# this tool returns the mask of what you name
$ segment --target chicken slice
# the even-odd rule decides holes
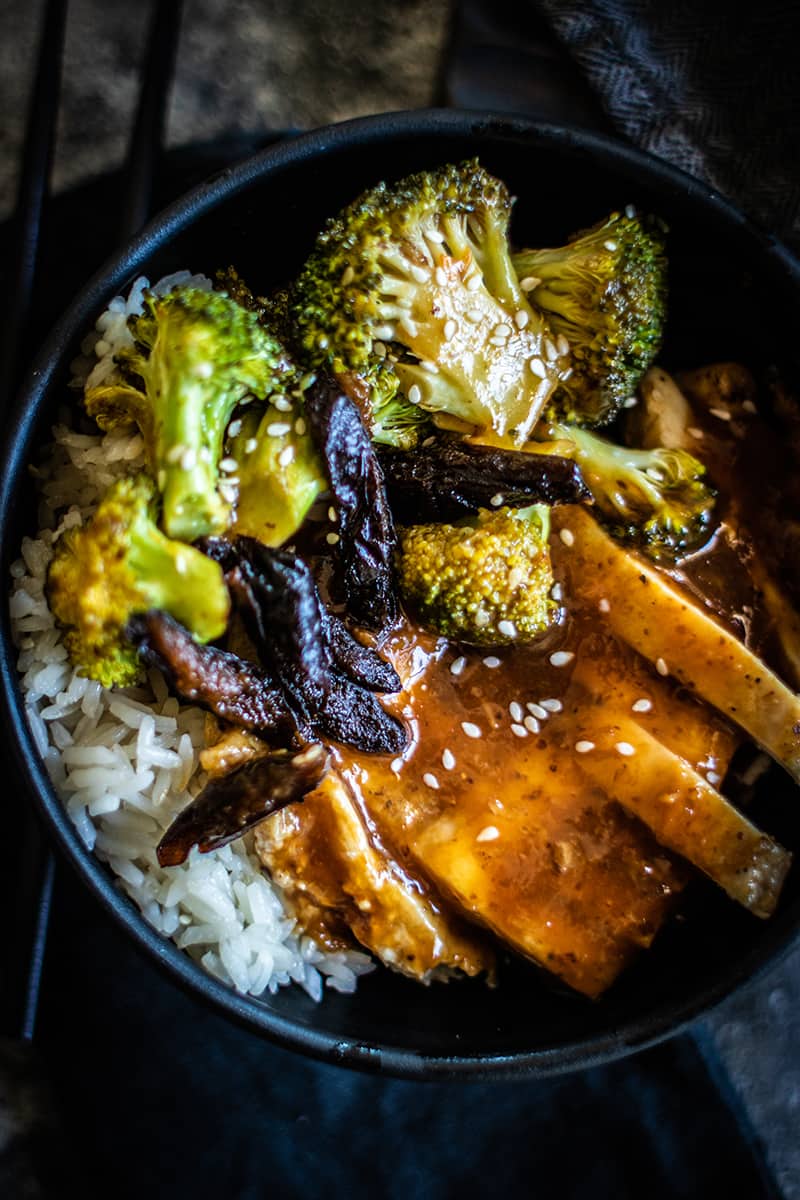
[[[730,632],[692,602],[666,574],[614,541],[586,511],[574,505],[552,510],[555,530],[570,529],[573,536],[571,549],[558,556],[568,575],[567,593],[582,603],[604,601],[604,621],[615,634],[654,664],[659,673],[672,675],[750,734],[755,740],[800,782],[800,699],[751,651]]]
[[[600,789],[587,784],[574,763],[572,753],[529,741],[504,766],[503,772],[467,769],[470,787],[454,786],[458,801],[445,802],[434,816],[415,804],[415,789],[411,781],[401,817],[396,808],[378,814],[374,795],[366,798],[378,821],[417,819],[408,834],[409,853],[444,892],[511,946],[561,978],[574,989],[594,998],[607,988],[638,951],[650,945],[686,878],[682,868],[655,842],[640,823],[629,818]]]
[[[255,829],[255,847],[260,859],[294,905],[304,928],[330,945],[345,941],[347,929],[386,965],[425,982],[451,968],[472,976],[494,970],[494,955],[482,936],[453,914],[430,887],[398,864],[367,830],[352,790],[333,772],[303,804],[290,807]]]
[[[711,784],[628,715],[614,710],[600,697],[593,697],[590,703],[581,704],[574,729],[583,744],[593,747],[575,759],[584,775],[646,824],[660,844],[683,856],[725,890],[729,896],[760,917],[768,917],[774,911],[793,856],[756,827],[719,793]]]

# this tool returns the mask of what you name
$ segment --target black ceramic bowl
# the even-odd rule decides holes
[[[29,374],[6,430],[0,467],[4,578],[33,514],[26,467],[64,393],[69,364],[83,335],[109,300],[141,272],[153,279],[178,268],[206,271],[234,262],[257,289],[282,281],[298,267],[323,219],[370,183],[475,154],[519,196],[512,227],[516,240],[558,245],[567,234],[628,203],[661,215],[670,225],[671,299],[669,324],[662,361],[667,368],[735,357],[757,367],[784,357],[800,324],[800,266],[790,255],[705,185],[631,148],[584,132],[484,114],[432,110],[381,116],[323,129],[274,147],[212,178],[161,214],[90,281],[54,329]],[[48,780],[25,721],[4,602],[2,632],[2,718],[32,798],[61,851],[125,932],[177,981],[258,1033],[321,1058],[416,1077],[540,1074],[598,1063],[648,1045],[678,1030],[787,949],[800,924],[798,871],[791,875],[779,911],[769,923],[759,922],[702,882],[689,889],[681,920],[672,922],[602,1000],[595,1003],[557,991],[528,964],[510,961],[496,990],[468,982],[423,988],[382,969],[362,981],[354,998],[331,993],[317,1006],[295,987],[263,1000],[244,998],[206,974],[171,943],[153,932],[98,860],[84,849]],[[754,815],[789,848],[800,849],[800,807],[788,781],[776,770]]]

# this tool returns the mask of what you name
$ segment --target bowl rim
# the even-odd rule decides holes
[[[768,926],[760,942],[710,985],[663,1009],[651,1011],[605,1033],[587,1035],[567,1044],[524,1052],[444,1054],[419,1052],[395,1045],[378,1045],[317,1030],[264,1007],[256,997],[244,996],[212,976],[169,939],[152,928],[132,901],[117,887],[109,870],[82,842],[48,776],[25,717],[25,706],[18,680],[6,590],[0,610],[0,723],[26,791],[31,794],[49,835],[87,887],[144,954],[189,993],[274,1042],[324,1061],[414,1079],[541,1077],[606,1063],[657,1043],[681,1031],[747,981],[775,966],[790,950],[800,931]],[[800,292],[800,263],[777,238],[763,230],[708,184],[639,149],[597,132],[505,113],[433,108],[377,114],[315,129],[270,146],[214,174],[156,214],[139,233],[111,255],[76,294],[41,346],[5,418],[6,435],[0,448],[0,534],[5,529],[18,480],[30,456],[39,411],[58,372],[65,366],[65,354],[110,300],[141,268],[146,258],[200,218],[265,177],[308,160],[394,138],[414,136],[473,136],[480,154],[480,140],[499,136],[601,156],[609,165],[640,171],[719,216],[726,225],[740,228]],[[15,556],[1,536],[5,569]]]

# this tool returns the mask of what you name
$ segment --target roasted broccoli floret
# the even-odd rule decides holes
[[[557,338],[556,348],[571,353],[572,374],[558,386],[549,411],[558,419],[593,426],[609,422],[631,396],[645,370],[650,366],[661,344],[666,302],[666,264],[663,235],[654,222],[645,223],[629,211],[624,214],[616,213],[558,249],[524,250],[513,256],[514,268],[532,303],[544,312]]]
[[[553,621],[557,608],[551,597],[553,579],[548,541],[550,522],[550,508],[538,505],[523,509],[482,510],[476,519],[454,525],[430,524],[405,527],[399,531],[400,547],[398,574],[401,595],[421,622],[452,639],[478,645],[494,645],[529,642],[543,632]]]
[[[617,445],[580,427],[555,424],[549,427],[553,442],[530,443],[528,448],[559,454],[575,460],[601,514],[614,534],[638,542],[643,551],[653,558],[671,557],[700,543],[708,533],[714,511],[715,491],[704,481],[705,467],[686,450],[659,448],[644,450]]]
[[[223,292],[209,292],[180,284],[164,296],[146,292],[144,311],[129,322],[136,345],[117,356],[123,380],[86,390],[85,409],[104,430],[134,423],[143,435],[149,468],[163,496],[163,525],[169,536],[191,541],[204,534],[223,531],[229,520],[229,507],[218,492],[218,468],[226,427],[236,406],[248,396],[263,398],[286,387],[295,374],[281,345],[260,323],[256,312],[249,311]]]
[[[490,429],[524,441],[569,363],[556,350],[545,318],[529,303],[513,269],[506,235],[512,202],[504,185],[472,161],[414,175],[390,186],[383,183],[365,193],[325,227],[292,290],[292,312],[304,352],[314,365],[340,375],[350,372],[368,379],[378,357],[384,358],[408,402],[464,428]]]
[[[54,615],[67,629],[64,641],[71,660],[89,676],[105,685],[128,686],[143,674],[135,648],[124,637],[125,626],[131,616],[152,608],[168,612],[203,642],[215,639],[225,633],[230,603],[221,567],[196,549],[168,538],[157,528],[158,493],[151,479],[144,474],[118,481],[109,490],[87,523],[64,533],[58,542],[48,575],[49,604]]]
[[[246,534],[271,547],[280,547],[297,531],[318,495],[327,488],[325,469],[315,449],[300,411],[282,412],[269,404],[262,414],[247,409],[238,420],[238,427],[228,446],[228,458],[222,463],[232,468],[223,490],[230,488],[237,492],[235,522],[237,532]]]

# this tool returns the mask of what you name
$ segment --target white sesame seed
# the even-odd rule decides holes
[[[539,378],[544,379],[547,373],[546,368],[543,362],[540,358],[534,357],[529,360],[529,367],[532,373]]]
[[[595,747],[595,743],[588,740],[579,740],[575,745],[576,753],[583,754],[591,752]]]
[[[476,273],[469,277],[466,282],[466,287],[468,291],[473,292],[477,291],[482,286],[482,276]]]
[[[563,381],[567,380],[572,376],[574,368],[570,367],[566,370],[561,372],[559,378]]]
[[[483,609],[478,609],[473,616],[474,623],[478,628],[482,628],[488,625],[491,619],[489,614]]]
[[[559,334],[556,344],[558,351],[561,356],[564,356],[568,354],[570,350],[570,344],[564,334]]]
[[[501,660],[494,656],[488,656],[483,659],[483,665],[490,669],[495,669],[501,665]]]
[[[663,657],[659,657],[656,662],[655,666],[658,673],[663,676],[666,676],[670,673],[666,662]]]
[[[531,276],[527,276],[520,280],[520,287],[526,293],[532,290],[541,283],[541,279]]]
[[[465,312],[465,316],[467,320],[474,324],[476,324],[480,322],[482,318],[482,313],[476,309],[470,309]]]
[[[452,752],[449,748],[445,748],[442,753],[441,759],[443,767],[448,771],[453,770],[456,764],[456,759]]]
[[[500,337],[507,337],[511,334],[512,330],[508,324],[500,323],[494,329],[494,335]]]
[[[435,790],[439,789],[439,782],[436,776],[430,772],[426,772],[423,776],[423,782],[430,788]]]
[[[241,430],[242,422],[240,418],[238,418],[230,422],[227,432],[229,437],[236,437]]]
[[[522,724],[516,723],[511,723],[511,729],[512,733],[519,738],[524,738],[528,736],[528,732]]]
[[[617,247],[617,243],[612,240],[608,240],[604,242],[604,247],[611,252],[616,251]]]
[[[625,209],[625,214],[628,219],[634,219],[636,215],[636,211],[634,206],[629,204]]]
[[[271,437],[281,437],[291,432],[291,424],[284,422],[273,422],[266,426],[266,434]]]
[[[391,770],[395,773],[399,773],[403,766],[403,758],[398,757],[393,759],[390,765]]]
[[[436,283],[442,286],[446,286],[448,281],[448,277],[446,272],[442,266],[437,266],[434,273]]]
[[[626,409],[631,409],[637,406],[638,402],[638,398],[633,394],[624,401],[623,406]]]
[[[560,531],[559,536],[563,544],[569,548],[573,546],[575,540],[573,532],[569,528],[565,528]]]
[[[299,417],[295,422],[294,426],[296,434],[301,437],[305,435],[307,426],[304,417]]]
[[[742,410],[750,414],[757,414],[757,408],[754,402],[749,399],[745,399],[741,405]]]
[[[337,521],[338,517],[337,511],[335,507],[331,505],[327,510],[327,515],[329,520],[334,523]]]
[[[697,427],[688,427],[687,430],[690,436],[698,440],[703,439],[704,435],[703,430]]]
[[[602,613],[608,613],[610,610],[610,605],[609,601],[605,598],[601,598],[598,602],[598,610]]]
[[[198,378],[205,379],[209,379],[213,374],[213,365],[209,362],[200,362],[195,369],[195,373]]]
[[[550,591],[550,595],[553,600],[559,603],[563,597],[563,590],[561,584],[557,582],[553,586]]]
[[[408,337],[415,338],[418,333],[418,326],[411,318],[406,315],[402,315],[398,321],[398,328],[407,334]]]
[[[384,358],[388,352],[386,346],[381,340],[373,340],[373,351],[378,358]]]
[[[478,739],[482,737],[482,732],[479,726],[471,722],[465,722],[467,721],[461,723],[462,730],[467,737],[474,739]]]
[[[390,325],[380,325],[374,329],[374,336],[380,340],[386,342],[390,342],[395,340],[395,329]]]
[[[532,702],[527,702],[526,707],[531,714],[540,720],[547,720],[549,716],[548,710],[542,705]]]
[[[408,399],[411,404],[418,405],[421,400],[421,388],[416,384],[412,384],[408,391]]]
[[[452,340],[457,330],[457,323],[454,319],[450,318],[445,323],[443,332],[445,341],[448,342]]]
[[[221,471],[227,474],[232,474],[238,469],[238,463],[236,459],[232,457],[226,457],[220,460],[219,467]]]
[[[247,439],[244,445],[244,449],[246,454],[251,454],[257,449],[258,445],[258,440],[254,437]]]
[[[559,355],[558,351],[554,343],[548,339],[545,339],[543,348],[546,357],[548,361],[554,361]]]
[[[507,338],[504,336],[491,336],[488,340],[489,344],[494,346],[503,347],[507,345]]]
[[[530,733],[537,734],[540,732],[540,725],[536,718],[530,715],[525,717],[523,723],[525,727]]]
[[[509,705],[509,712],[512,720],[518,723],[522,721],[523,717],[523,709],[519,702],[513,700]]]
[[[510,638],[515,638],[517,635],[517,629],[513,622],[505,619],[498,622],[498,631],[503,637]]]
[[[512,591],[516,589],[521,585],[525,578],[525,573],[521,567],[512,567],[508,574],[507,581],[508,586]]]
[[[653,705],[651,700],[647,698],[640,698],[635,701],[632,706],[632,711],[638,713],[646,713],[652,710]]]
[[[630,743],[623,741],[616,743],[615,748],[620,755],[624,757],[632,757],[635,753],[635,748]]]
[[[167,453],[166,458],[169,463],[177,463],[185,452],[186,448],[183,443],[179,443],[170,448],[170,449]]]
[[[729,410],[716,407],[713,407],[708,410],[712,415],[723,421],[731,421],[731,414]]]
[[[717,788],[721,781],[721,776],[719,773],[712,771],[708,771],[706,777],[709,784],[713,787]]]
[[[276,409],[281,412],[289,412],[292,408],[292,402],[285,396],[278,396],[273,400],[273,404]]]
[[[340,541],[340,537],[337,533],[333,532],[326,533],[326,540],[327,544],[331,545],[335,545]]]
[[[180,459],[180,465],[183,470],[189,471],[196,465],[197,457],[195,450],[191,448],[187,447],[183,452]]]
[[[552,666],[558,668],[568,665],[574,658],[574,653],[566,651],[556,651],[549,656],[549,660]]]
[[[232,504],[237,500],[237,491],[235,486],[229,481],[225,481],[220,484],[219,491],[222,497],[227,503]]]
[[[496,493],[490,500],[490,505],[494,507],[501,507],[504,501],[504,496],[500,493]]]
[[[431,374],[437,374],[439,370],[438,366],[432,360],[422,359],[419,362],[420,367]]]
[[[514,320],[517,327],[520,330],[524,329],[528,324],[530,319],[530,315],[527,311],[520,309],[515,313]]]
[[[485,826],[478,834],[475,841],[482,842],[486,842],[496,840],[501,836],[496,826]]]
[[[541,701],[541,706],[551,713],[558,713],[564,710],[562,701],[556,698],[547,698],[542,700]]]
[[[467,661],[466,657],[462,656],[458,656],[453,662],[450,667],[450,670],[453,675],[458,676],[462,673],[466,665]]]
[[[200,461],[204,463],[212,463],[212,455],[210,449],[207,447],[202,447],[200,451],[198,456]]]
[[[280,467],[285,467],[291,464],[295,457],[295,447],[292,445],[288,445],[283,448],[278,456],[278,463]]]

